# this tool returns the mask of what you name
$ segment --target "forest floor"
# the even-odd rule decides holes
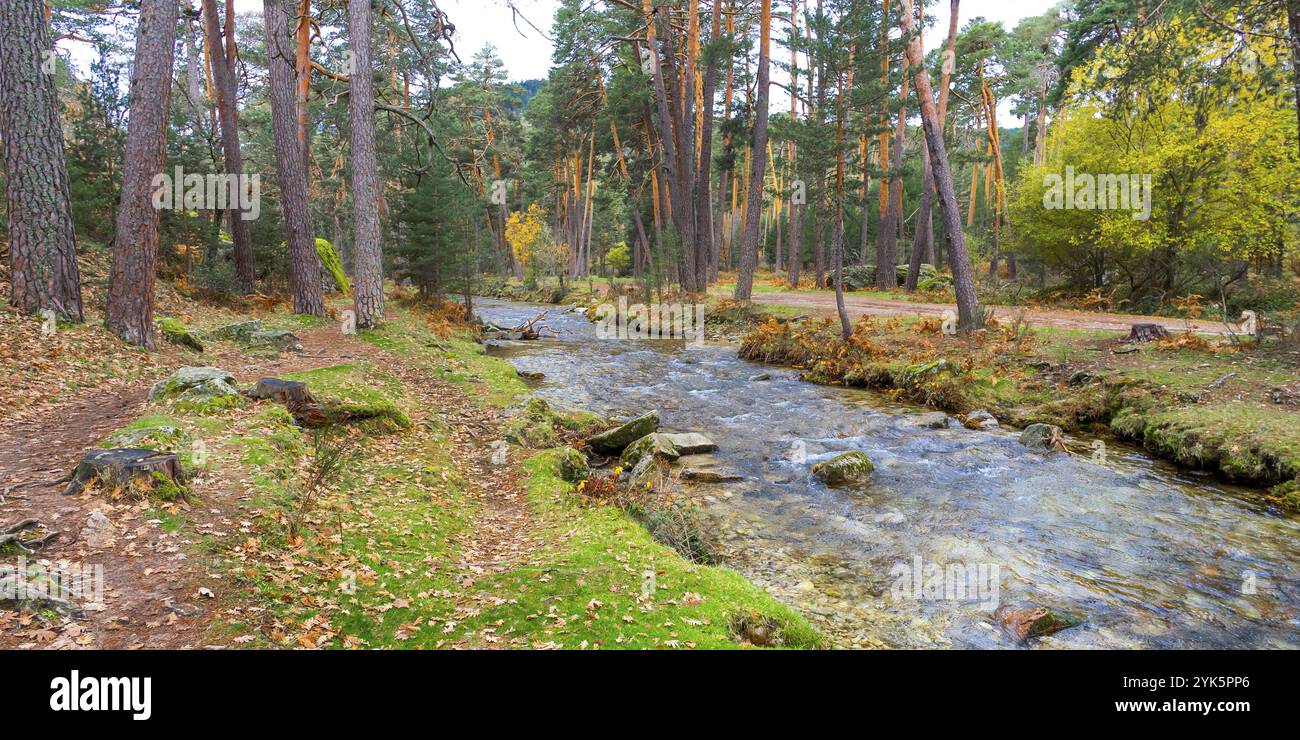
[[[71,564],[102,567],[103,589],[80,619],[0,601],[0,648],[400,647],[663,648],[748,646],[734,628],[736,618],[771,620],[786,646],[821,646],[825,641],[803,618],[727,568],[694,564],[661,543],[618,508],[589,501],[556,476],[559,450],[499,446],[529,393],[508,363],[486,355],[473,336],[398,300],[390,303],[389,322],[377,330],[347,336],[332,322],[292,316],[276,305],[240,311],[212,308],[171,295],[162,300],[168,313],[203,331],[256,315],[269,327],[294,330],[304,351],[267,356],[232,342],[208,339],[202,355],[167,345],[154,354],[127,348],[106,335],[98,318],[43,335],[38,322],[5,310],[4,376],[30,375],[38,382],[4,388],[12,400],[0,413],[0,529],[31,517],[43,523],[30,536],[59,535],[29,556],[11,545],[0,551],[0,563],[34,562],[50,573]],[[306,381],[316,398],[395,406],[407,429],[349,426],[344,434],[316,435],[295,425],[283,405],[247,400],[228,408],[189,409],[147,399],[152,382],[183,366],[220,366],[246,385],[265,375]],[[68,474],[85,450],[142,435],[148,445],[180,452],[190,478],[184,500],[112,495],[96,490],[65,498],[62,484],[9,487],[26,483],[47,483]],[[343,455],[344,466],[317,490],[305,483],[312,467],[333,450]]]

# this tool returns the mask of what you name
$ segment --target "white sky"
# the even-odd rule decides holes
[[[494,44],[512,80],[544,78],[550,66],[552,43],[521,19],[516,30],[511,11],[504,0],[439,0],[439,6],[456,26],[455,45],[461,59],[467,61],[488,42]],[[960,5],[961,25],[978,16],[1003,23],[1009,31],[1023,17],[1041,14],[1056,4],[1057,0],[964,0]],[[535,25],[548,33],[557,5],[556,0],[514,0],[514,5]],[[930,9],[936,21],[925,38],[927,50],[941,44],[947,28],[949,4],[946,0],[938,0]],[[235,5],[238,13],[262,13],[262,0],[236,0]],[[1019,121],[1008,114],[1010,102],[1005,100],[999,112],[1000,122],[1006,126],[1019,126]],[[788,99],[779,88],[772,88],[773,110],[783,110]],[[787,4],[788,0],[775,0],[778,6]]]

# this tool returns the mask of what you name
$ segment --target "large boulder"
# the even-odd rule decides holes
[[[650,411],[618,427],[593,436],[587,440],[588,446],[598,454],[608,455],[618,453],[632,443],[641,438],[658,430],[660,419],[657,411]]]
[[[1058,426],[1042,423],[1036,423],[1030,425],[1023,430],[1019,440],[1021,444],[1030,449],[1039,452],[1047,452],[1057,448],[1061,444],[1062,430]]]
[[[651,433],[633,442],[624,449],[621,458],[622,464],[626,467],[632,467],[636,465],[646,456],[653,456],[661,459],[676,460],[681,454],[666,434],[656,433]]]
[[[694,432],[686,433],[669,433],[663,434],[681,455],[687,455],[711,452],[718,450],[718,445],[705,435]]]
[[[200,405],[235,405],[241,396],[233,376],[227,371],[212,367],[183,367],[174,372],[171,376],[154,384],[149,395],[150,401],[167,401]]]
[[[865,453],[858,451],[849,451],[837,455],[829,460],[817,463],[812,467],[812,475],[830,486],[838,486],[858,484],[867,481],[874,469],[874,465]]]

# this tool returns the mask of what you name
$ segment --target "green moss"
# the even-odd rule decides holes
[[[1149,412],[1127,409],[1111,422],[1111,429],[1120,436],[1139,443],[1153,452],[1188,467],[1220,472],[1231,479],[1254,484],[1271,484],[1290,480],[1300,475],[1300,426],[1290,414],[1279,414],[1271,409],[1242,402],[1229,402],[1214,406],[1197,406]]]
[[[323,268],[327,274],[331,276],[337,290],[345,295],[351,294],[347,276],[338,255],[329,241],[318,236],[315,240],[315,247]]]
[[[573,492],[573,487],[558,476],[561,450],[538,453],[526,463],[528,500],[540,514],[565,523],[573,532],[553,554],[556,566],[551,581],[531,587],[518,603],[495,611],[512,628],[529,629],[527,615],[533,612],[545,613],[553,603],[558,613],[583,615],[592,599],[602,603],[594,618],[583,619],[583,637],[592,644],[607,648],[673,647],[734,648],[741,642],[729,629],[735,615],[762,615],[779,625],[780,640],[771,644],[799,648],[826,647],[826,639],[797,612],[780,603],[729,568],[691,563],[668,546],[655,542],[648,532],[615,507],[582,505]],[[526,578],[525,574],[506,574],[497,579],[511,585]]]
[[[204,347],[197,334],[182,322],[173,318],[166,317],[158,319],[160,333],[165,341],[185,347],[201,353],[204,351]]]
[[[1270,490],[1268,499],[1284,509],[1291,512],[1300,512],[1300,479],[1295,479],[1275,486]]]

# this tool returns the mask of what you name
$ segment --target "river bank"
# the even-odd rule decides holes
[[[1000,567],[1000,604],[1012,608],[1042,606],[1088,616],[1085,625],[1036,642],[1041,647],[1162,647],[1286,645],[1295,630],[1297,612],[1285,590],[1274,587],[1245,593],[1244,581],[1266,572],[1272,584],[1282,584],[1300,561],[1296,521],[1273,513],[1256,493],[1166,466],[1119,440],[1103,456],[1031,452],[1007,428],[968,429],[950,419],[937,424],[908,400],[892,393],[805,382],[802,371],[746,363],[727,345],[688,346],[669,340],[601,339],[583,315],[567,311],[547,315],[554,332],[545,342],[500,342],[490,350],[530,375],[540,397],[615,418],[629,418],[649,408],[659,409],[668,430],[701,431],[719,443],[718,463],[733,481],[692,484],[692,495],[703,505],[723,543],[723,560],[783,601],[794,605],[841,645],[908,647],[1015,647],[978,603],[896,595],[896,572],[920,558],[923,566]],[[862,488],[829,489],[810,476],[810,467],[845,451],[863,451],[876,463],[871,482]],[[476,306],[485,319],[502,326],[539,312],[538,306],[481,301]],[[1065,435],[1072,446],[1093,439]]]

